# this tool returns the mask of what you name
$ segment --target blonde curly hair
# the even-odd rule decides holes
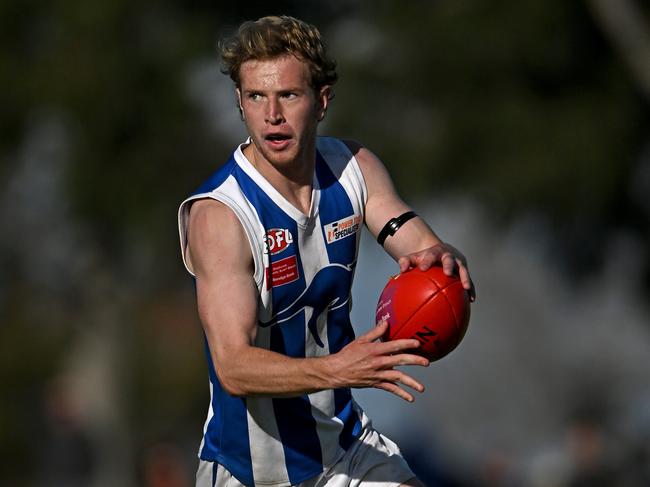
[[[290,16],[267,16],[254,21],[247,21],[240,25],[236,33],[220,42],[219,48],[222,64],[222,72],[230,77],[238,88],[240,87],[240,68],[243,63],[249,60],[265,60],[288,54],[293,56],[307,63],[311,77],[311,86],[317,91],[326,86],[332,86],[338,78],[336,71],[336,62],[327,55],[326,48],[320,34],[319,30],[314,26]],[[333,97],[333,90],[330,90],[330,98]]]

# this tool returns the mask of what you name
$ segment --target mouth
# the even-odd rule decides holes
[[[289,134],[275,133],[273,134],[268,134],[264,136],[264,140],[275,149],[281,149],[287,146],[292,137]]]
[[[275,133],[277,134],[267,134],[265,137],[266,140],[273,142],[282,141],[287,140],[291,138],[289,135],[285,134]]]

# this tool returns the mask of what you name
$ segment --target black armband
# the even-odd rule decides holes
[[[408,211],[397,217],[390,219],[385,225],[379,233],[377,239],[378,243],[383,246],[385,241],[388,236],[393,236],[402,225],[409,220],[417,216],[414,211]]]

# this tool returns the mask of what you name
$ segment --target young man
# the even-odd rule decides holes
[[[369,420],[351,396],[350,388],[377,387],[412,402],[415,398],[404,386],[422,393],[424,386],[396,366],[407,365],[428,366],[428,360],[409,352],[420,345],[416,340],[378,341],[386,329],[384,322],[356,340],[350,321],[350,295],[362,222],[399,263],[400,271],[441,263],[447,273],[458,272],[466,289],[472,288],[464,257],[452,247],[441,242],[396,194],[389,175],[377,157],[359,144],[316,135],[329,104],[336,74],[316,28],[291,17],[268,17],[242,24],[237,33],[220,46],[224,69],[234,81],[238,105],[250,137],[234,151],[229,161],[180,206],[179,217],[182,252],[187,269],[195,276],[199,314],[206,336],[212,398],[201,447],[197,485],[334,486],[361,485],[388,486],[421,486],[393,443],[373,429]]]

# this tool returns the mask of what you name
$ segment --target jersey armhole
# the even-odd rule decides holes
[[[364,208],[367,203],[368,194],[366,182],[361,168],[357,159],[345,140],[337,139],[332,139],[333,142],[337,143],[340,147],[340,151],[345,155],[347,162],[344,171],[349,171],[357,186],[361,192],[361,198]]]
[[[256,233],[246,216],[244,211],[232,199],[225,195],[213,192],[195,195],[188,198],[181,203],[178,214],[180,243],[182,259],[186,270],[194,277],[194,273],[189,268],[186,255],[186,250],[188,242],[188,236],[189,214],[192,203],[201,199],[209,198],[221,202],[230,208],[237,217],[241,224],[247,237],[254,263],[254,270],[253,277],[259,290],[263,286],[264,271],[263,257],[256,243]]]

